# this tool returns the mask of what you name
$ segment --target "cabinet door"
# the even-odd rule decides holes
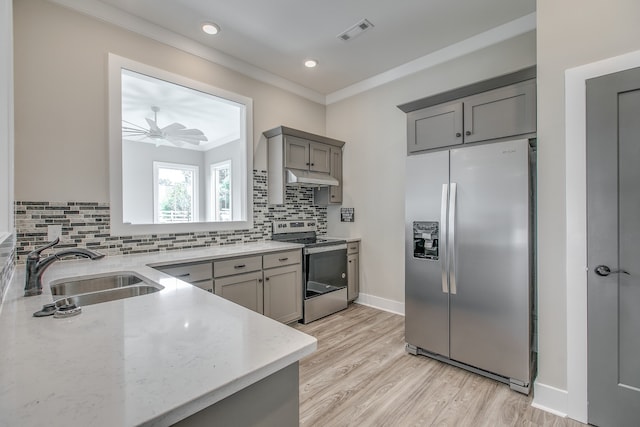
[[[339,148],[335,148],[331,147],[331,175],[339,181],[339,186],[329,186],[329,203],[342,203],[343,188],[342,183],[342,150]]]
[[[301,266],[299,265],[293,265],[264,270],[264,314],[269,317],[284,323],[288,323],[298,320],[302,318],[302,275]]]
[[[532,133],[536,132],[536,86],[535,81],[528,81],[475,95],[464,99],[464,142],[469,143]]]
[[[262,314],[263,312],[263,294],[262,271],[231,276],[215,280],[215,294],[235,303]]]
[[[309,141],[299,138],[287,135],[285,138],[285,167],[290,168],[306,170],[309,169]]]
[[[348,263],[347,268],[347,276],[348,282],[347,287],[348,301],[354,301],[358,297],[359,293],[359,254],[355,253],[347,256]]]
[[[311,142],[309,144],[309,169],[316,172],[329,173],[331,172],[331,146],[326,144]]]
[[[463,137],[462,133],[463,119],[462,113],[463,111],[462,102],[452,104],[442,105],[426,108],[408,113],[407,117],[408,123],[407,133],[409,153],[443,147],[458,145],[463,143]]]

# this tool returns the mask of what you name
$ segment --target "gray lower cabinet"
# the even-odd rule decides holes
[[[205,262],[189,263],[163,266],[157,267],[157,269],[207,291],[213,293],[214,291],[213,278],[212,261],[207,261]]]
[[[299,320],[302,316],[302,286],[301,282],[302,272],[299,264],[279,267],[264,270],[263,274],[264,280],[264,315],[284,323],[288,323]]]
[[[350,242],[347,246],[347,298],[349,302],[353,301],[358,298],[359,294],[359,242]]]
[[[302,319],[302,253],[300,249],[266,253],[262,255],[245,256],[201,262],[155,266],[155,268],[168,274],[206,290],[240,305],[284,323],[289,323]]]
[[[533,136],[536,131],[536,79],[521,82],[487,91],[446,103],[424,108],[407,113],[407,148],[409,153],[455,146],[462,144],[482,142],[518,136]]]
[[[250,309],[284,323],[296,321],[302,318],[302,258],[301,249],[277,252],[258,256],[241,257],[214,262],[215,294]]]
[[[259,313],[263,313],[263,283],[262,271],[247,273],[221,278],[215,278],[215,293],[221,297]]]

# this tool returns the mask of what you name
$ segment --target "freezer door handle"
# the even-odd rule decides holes
[[[456,251],[455,232],[456,204],[457,183],[451,183],[450,186],[449,205],[448,234],[449,240],[447,244],[449,252],[448,260],[449,268],[449,272],[450,294],[457,294],[456,277]]]
[[[446,242],[447,230],[447,219],[448,185],[443,183],[442,190],[441,208],[440,229],[440,236],[439,240],[441,245],[441,252],[442,256],[440,256],[441,265],[442,287],[442,293],[449,293],[447,272],[448,268],[447,263],[447,246]]]

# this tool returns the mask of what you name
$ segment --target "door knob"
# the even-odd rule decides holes
[[[608,266],[604,265],[598,265],[594,270],[597,275],[605,277],[611,274],[626,274],[628,275],[631,274],[626,271],[621,269],[615,270],[611,270]]]

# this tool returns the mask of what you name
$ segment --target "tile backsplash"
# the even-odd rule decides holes
[[[61,243],[57,247],[85,247],[97,250],[109,255],[119,255],[184,249],[268,240],[271,236],[271,223],[275,220],[304,219],[316,219],[318,224],[318,234],[326,234],[327,224],[327,209],[323,206],[313,206],[313,189],[301,187],[291,187],[286,189],[286,203],[282,205],[267,205],[267,172],[253,170],[253,214],[254,224],[252,229],[231,231],[160,234],[137,236],[111,236],[109,223],[110,219],[109,204],[100,202],[64,201],[15,201],[15,218],[17,242],[15,253],[18,263],[24,263],[27,254],[35,248],[47,242],[48,225],[62,225]]]

